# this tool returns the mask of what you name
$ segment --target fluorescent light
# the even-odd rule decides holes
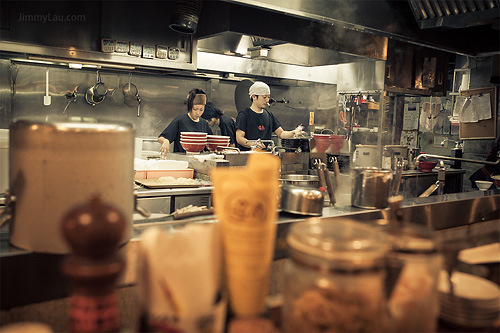
[[[74,63],[69,63],[68,66],[69,64],[69,68],[74,69],[80,69],[84,66],[82,64]]]
[[[131,65],[125,65],[121,64],[100,62],[90,61],[71,59],[59,58],[47,57],[33,56],[28,56],[28,60],[44,63],[50,62],[51,63],[67,64],[72,68],[78,68],[78,69],[82,68],[77,66],[80,65],[85,68],[100,68],[104,67],[111,68],[131,70],[135,69],[135,66]]]

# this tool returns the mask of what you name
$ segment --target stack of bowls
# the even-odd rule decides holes
[[[314,138],[316,143],[315,147],[317,151],[317,152],[321,153],[326,151],[330,146],[330,135],[328,134],[313,134],[313,138]]]
[[[225,147],[229,146],[230,142],[230,137],[228,136],[208,135],[207,138],[207,148],[211,151],[215,151],[217,147]]]
[[[493,328],[500,315],[500,288],[496,283],[474,275],[456,271],[452,273],[451,278],[453,285],[453,292],[450,292],[450,280],[447,272],[443,270],[440,273],[438,285],[440,304],[440,318],[448,322],[459,325],[474,328]]]
[[[329,137],[330,143],[329,152],[332,153],[338,153],[343,147],[345,143],[345,136],[343,135],[330,135]]]
[[[193,153],[198,153],[203,150],[207,143],[207,133],[199,132],[181,132],[180,141],[181,145],[186,152]]]

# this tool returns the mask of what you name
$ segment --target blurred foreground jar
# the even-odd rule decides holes
[[[387,268],[390,273],[396,271],[400,274],[389,274],[398,277],[389,298],[390,324],[390,331],[397,332],[435,332],[437,328],[437,320],[439,313],[439,298],[437,286],[439,273],[443,266],[443,256],[438,250],[439,242],[435,233],[424,225],[406,224],[401,227],[389,227],[384,230],[388,235],[391,248],[387,254]]]
[[[285,269],[285,285],[282,318],[284,332],[316,332],[320,331],[339,332],[385,331],[387,323],[387,306],[384,286],[386,275],[384,264],[387,247],[385,234],[380,230],[348,219],[332,221],[324,221],[313,218],[292,226],[287,237],[290,256]]]
[[[15,209],[11,223],[10,241],[13,246],[36,252],[64,254],[70,251],[60,232],[60,221],[67,210],[97,194],[105,201],[110,203],[122,212],[126,221],[126,228],[120,243],[125,243],[130,238],[132,231],[132,218],[134,206],[133,179],[134,129],[130,124],[62,122],[50,122],[30,120],[16,120],[10,127],[9,172],[9,193],[15,197]]]

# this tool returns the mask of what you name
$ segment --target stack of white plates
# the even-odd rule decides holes
[[[450,288],[447,271],[440,271],[439,283],[440,307],[440,318],[448,322],[469,327],[492,327],[499,318],[500,314],[500,287],[494,283],[481,277],[461,272],[453,272],[451,278],[453,285],[453,294],[450,293]]]

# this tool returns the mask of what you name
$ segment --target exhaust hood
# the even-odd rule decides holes
[[[362,59],[385,60],[387,55],[387,40],[391,39],[453,53],[471,56],[482,56],[500,53],[500,33],[498,29],[500,16],[500,0],[449,1],[435,0],[379,0],[375,1],[357,0],[227,0],[223,1],[204,1],[198,32],[199,47],[213,52],[246,56],[250,57],[253,50],[239,48],[241,40],[258,39],[269,41],[271,45],[261,45],[268,50],[266,59],[299,64],[306,66],[314,66],[356,61]],[[290,50],[290,54],[283,59],[277,53],[280,48]],[[259,45],[249,45],[250,49]],[[264,58],[264,54],[257,55]]]
[[[243,57],[260,60],[266,60],[274,62],[308,67],[315,66],[329,65],[354,62],[366,60],[366,57],[332,50],[315,47],[311,47],[269,39],[267,44],[261,44],[255,40],[263,41],[263,38],[256,37],[228,31],[220,33],[214,36],[198,40],[198,51]]]
[[[421,29],[425,29],[442,27],[453,28],[466,28],[470,27],[497,23],[500,16],[500,2],[497,0],[487,0],[463,1],[450,0],[446,1],[430,0],[409,0],[413,13]]]
[[[274,62],[311,67],[355,62],[367,60],[385,60],[387,56],[388,37],[367,33],[360,27],[347,29],[344,24],[313,20],[309,17],[291,16],[287,8],[277,8],[273,11],[232,1],[209,1],[204,3],[198,29],[198,50],[200,51],[258,59],[265,59]],[[274,3],[289,3],[276,1]]]

